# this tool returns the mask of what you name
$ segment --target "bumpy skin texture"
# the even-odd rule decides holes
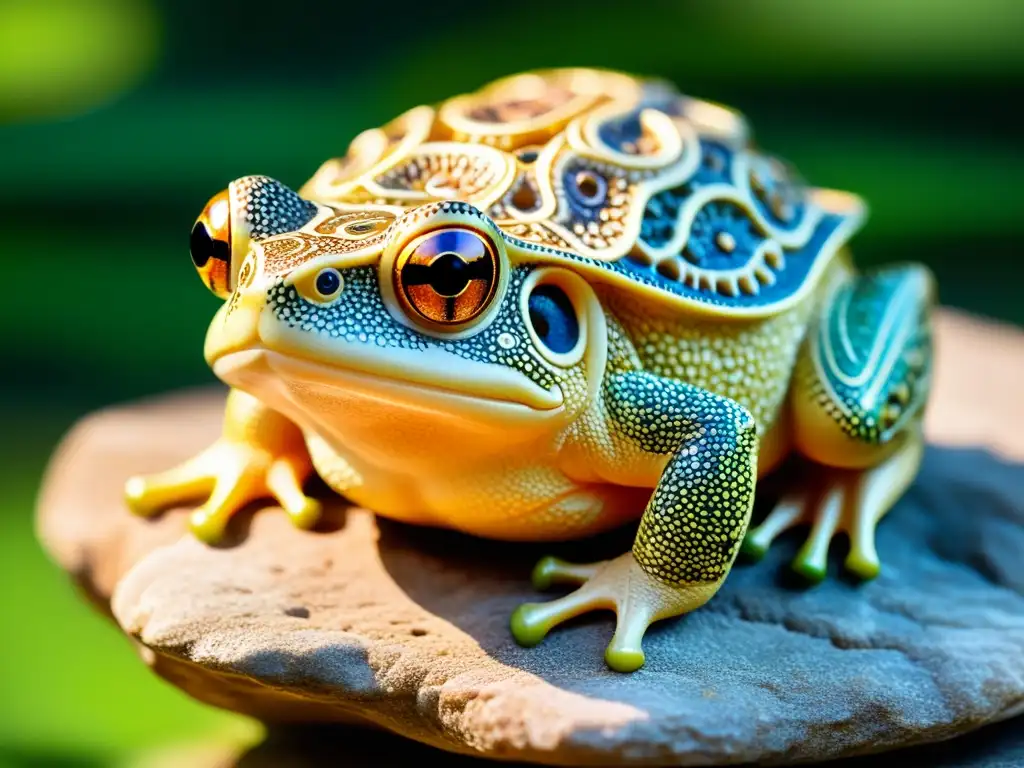
[[[579,589],[553,601],[520,606],[510,621],[516,639],[529,646],[571,615],[610,606],[619,619],[605,658],[623,672],[643,664],[642,637],[649,623],[696,609],[716,594],[742,546],[756,556],[789,526],[810,522],[811,532],[793,567],[812,579],[822,578],[832,536],[849,534],[848,570],[866,578],[878,573],[873,528],[910,481],[920,460],[920,420],[928,392],[932,281],[919,265],[859,274],[844,246],[865,215],[855,195],[808,187],[787,164],[753,148],[741,115],[679,94],[666,83],[595,70],[556,70],[512,77],[433,107],[419,107],[355,139],[345,157],[328,161],[298,193],[267,177],[243,177],[210,201],[193,230],[193,259],[208,287],[228,300],[210,327],[205,353],[216,374],[233,387],[223,440],[181,468],[128,482],[129,503],[141,515],[191,495],[211,494],[193,518],[197,535],[216,541],[233,513],[260,495],[274,495],[299,525],[313,525],[319,506],[301,490],[313,468],[335,491],[385,516],[509,540],[556,540],[585,536],[640,518],[633,550],[604,563],[572,564],[545,558],[533,572],[537,587],[571,583]],[[788,458],[812,468],[760,525],[748,532],[756,482]]]
[[[643,570],[668,583],[714,583],[724,578],[733,561],[746,527],[754,497],[757,440],[753,418],[742,406],[729,399],[692,386],[641,372],[610,377],[606,384],[610,415],[617,429],[648,453],[671,455],[668,464],[643,516],[632,552]]]
[[[875,270],[840,285],[830,299],[814,333],[807,340],[808,349],[801,359],[797,375],[801,385],[813,399],[813,403],[833,419],[841,432],[851,439],[875,445],[888,442],[918,416],[927,396],[932,355],[928,313],[933,291],[930,277],[923,267],[910,265]]]

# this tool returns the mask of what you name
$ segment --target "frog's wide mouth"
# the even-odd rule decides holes
[[[326,390],[359,390],[371,395],[375,393],[382,399],[415,402],[421,406],[444,405],[439,401],[466,406],[470,401],[552,414],[563,408],[564,398],[557,385],[545,390],[517,372],[496,366],[465,359],[443,352],[375,349],[364,350],[358,345],[350,345],[343,356],[333,353],[328,361],[306,349],[300,354],[257,345],[232,351],[212,361],[215,374],[230,384],[243,385],[242,379],[254,379],[256,388],[265,383],[257,379],[277,376],[280,380],[305,382]]]

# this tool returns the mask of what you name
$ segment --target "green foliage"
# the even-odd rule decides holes
[[[0,519],[0,583],[4,583],[0,613],[5,617],[0,661],[0,765],[104,765],[120,755],[185,737],[251,740],[255,728],[246,721],[200,705],[150,673],[129,642],[113,625],[91,608],[73,588],[68,578],[46,558],[35,538],[30,514],[49,441],[31,439],[22,458],[7,457],[0,469],[0,485],[4,490]],[[4,420],[17,434],[34,435],[52,431],[52,425]]]
[[[5,0],[0,6],[0,121],[70,114],[92,107],[138,81],[153,63],[157,53],[158,22],[153,8],[144,0]]]

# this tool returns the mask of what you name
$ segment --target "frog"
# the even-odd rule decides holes
[[[550,556],[537,561],[530,579],[539,592],[561,587],[563,594],[522,604],[506,620],[516,643],[531,648],[571,617],[610,609],[616,619],[603,657],[610,670],[632,673],[647,663],[643,643],[650,625],[697,611],[718,593],[742,551],[757,560],[790,528],[805,532],[790,566],[812,585],[826,577],[833,541],[846,537],[845,573],[862,583],[877,577],[882,567],[876,544],[876,527],[913,481],[923,457],[923,420],[930,388],[935,278],[925,265],[909,262],[858,269],[848,244],[867,219],[867,204],[854,193],[809,185],[789,162],[759,149],[742,112],[683,92],[666,79],[603,69],[559,68],[512,74],[436,104],[415,106],[383,126],[363,131],[296,190],[270,176],[240,176],[211,198],[190,231],[190,257],[205,285],[222,302],[207,331],[204,359],[228,390],[221,438],[195,456],[168,470],[127,479],[124,496],[131,513],[143,517],[192,501],[190,529],[200,541],[217,545],[234,515],[252,502],[272,500],[297,528],[316,530],[325,498],[307,489],[317,477],[336,495],[399,524],[453,530],[472,539],[554,545],[636,525],[632,548],[610,559],[577,563]],[[754,500],[770,478],[789,477],[763,520],[753,523]]]

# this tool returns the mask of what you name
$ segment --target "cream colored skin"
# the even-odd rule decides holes
[[[337,185],[349,170],[328,163],[309,188],[339,202],[311,204],[282,186],[272,187],[274,214],[298,216],[300,224],[257,237],[240,217],[252,186],[234,184],[228,196],[212,201],[202,220],[226,232],[221,260],[196,261],[205,282],[227,300],[210,325],[204,354],[216,375],[230,387],[222,439],[198,456],[162,474],[129,479],[126,490],[131,510],[144,516],[186,500],[206,499],[191,517],[195,535],[211,543],[222,536],[233,514],[254,500],[273,497],[300,528],[316,525],[321,503],[305,494],[304,485],[315,471],[338,494],[393,520],[510,541],[555,541],[582,538],[642,518],[635,549],[610,561],[584,565],[544,558],[534,571],[535,585],[570,584],[579,589],[552,602],[523,605],[511,619],[516,640],[530,646],[567,618],[595,609],[615,609],[618,623],[605,657],[613,669],[631,671],[643,665],[642,636],[650,623],[698,609],[720,589],[742,542],[749,553],[762,555],[781,532],[801,523],[812,525],[793,567],[814,581],[825,575],[830,542],[842,532],[851,540],[845,568],[866,579],[879,573],[874,527],[912,480],[921,458],[920,418],[927,393],[927,311],[933,291],[928,273],[914,266],[861,277],[838,241],[816,258],[817,272],[776,311],[745,314],[678,301],[611,271],[543,254],[520,237],[560,238],[586,257],[594,241],[565,225],[564,194],[540,183],[543,204],[536,222],[491,217],[516,176],[536,166],[541,183],[562,160],[564,137],[592,147],[602,124],[585,122],[594,103],[597,121],[620,114],[604,103],[605,81],[570,73],[568,83],[589,82],[593,92],[563,107],[564,116],[525,122],[511,147],[547,143],[536,163],[471,143],[425,144],[415,175],[395,177],[396,159],[439,130],[433,112],[413,110],[399,120],[393,136],[378,132],[356,142],[380,164]],[[481,315],[463,326],[447,327],[418,319],[395,291],[399,261],[411,244],[437,230],[473,231],[494,247],[497,281]],[[699,161],[691,123],[650,110],[643,119],[658,138],[652,155],[614,156],[641,169],[618,174],[637,199],[610,203],[629,227],[614,246],[620,259],[641,230],[639,216],[658,183],[666,190],[694,173]],[[540,284],[558,287],[570,301],[579,333],[573,348],[553,353],[531,319],[527,297]],[[762,523],[748,531],[755,479],[773,471],[788,457],[809,468]],[[480,173],[467,174],[466,198],[487,204],[432,202],[421,175],[450,167],[432,158],[442,152],[480,164]],[[397,178],[412,188],[387,206],[373,203]],[[716,107],[690,104],[692,120],[724,119]],[[438,113],[456,127],[461,102],[454,99]],[[852,210],[848,199],[829,192],[821,204]],[[337,276],[337,291],[321,293],[325,273]],[[616,82],[627,100],[635,97],[633,80]],[[718,186],[719,193],[749,208],[752,202]],[[576,109],[584,122],[561,131]],[[846,326],[857,315],[863,328]]]

